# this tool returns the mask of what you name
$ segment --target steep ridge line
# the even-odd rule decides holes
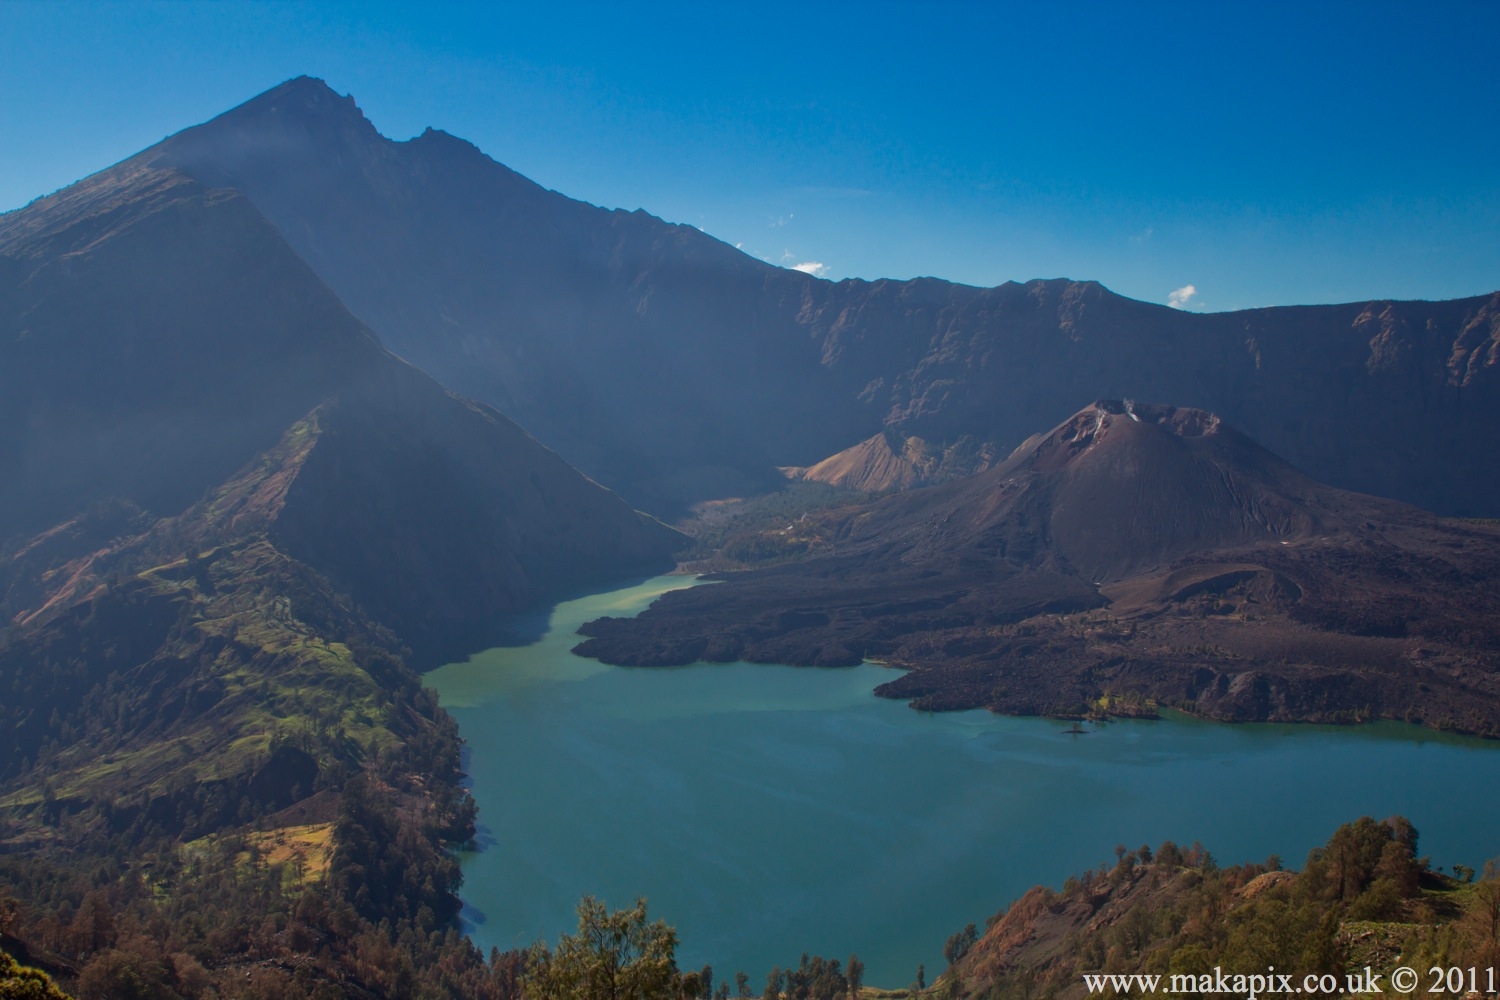
[[[596,479],[658,514],[677,514],[693,501],[773,489],[776,467],[826,467],[812,475],[864,489],[904,488],[986,469],[1040,425],[1056,423],[1088,398],[1166,399],[1215,411],[1302,469],[1314,469],[1335,486],[1397,498],[1447,514],[1498,514],[1500,444],[1487,432],[1500,410],[1500,295],[1445,302],[1379,302],[1269,308],[1203,316],[1125,299],[1094,283],[1062,279],[976,288],[931,279],[832,282],[757,261],[690,227],[666,223],[642,212],[607,211],[546,191],[453,136],[432,129],[404,143],[384,139],[353,103],[314,79],[298,78],[142,153],[136,162],[175,166],[212,185],[242,190],[351,309],[393,349],[455,389],[499,408]]]

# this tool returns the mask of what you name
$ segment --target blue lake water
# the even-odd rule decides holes
[[[1293,868],[1340,824],[1362,815],[1406,814],[1422,833],[1419,849],[1439,865],[1480,865],[1500,853],[1500,745],[1393,724],[1346,727],[1213,724],[1178,716],[1161,722],[1115,722],[1072,737],[1063,723],[974,712],[927,714],[870,693],[891,671],[878,665],[833,669],[736,664],[666,668],[615,668],[571,655],[579,624],[602,615],[631,615],[690,578],[664,577],[557,606],[547,635],[531,645],[494,649],[427,674],[468,742],[468,767],[480,813],[479,850],[464,855],[466,918],[480,947],[515,948],[574,929],[574,904],[587,892],[619,907],[644,894],[652,914],[678,927],[682,968],[712,963],[719,978],[746,971],[757,994],[771,965],[795,964],[803,951],[839,958],[858,952],[873,985],[904,986],[923,962],[929,982],[945,966],[940,953],[948,934],[992,914],[1034,884],[1059,885],[1066,876],[1113,859],[1115,846],[1201,841],[1225,865],[1280,855]]]

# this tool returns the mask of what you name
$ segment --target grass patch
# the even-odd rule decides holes
[[[320,881],[327,874],[333,851],[333,823],[322,823],[287,827],[254,833],[247,838],[247,849],[239,858],[246,863],[252,863],[257,857],[261,863],[272,866],[288,865],[300,884]]]

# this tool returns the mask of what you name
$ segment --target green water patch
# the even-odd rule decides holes
[[[558,606],[546,636],[530,646],[490,650],[427,675],[468,740],[468,767],[481,813],[478,849],[464,855],[466,918],[480,947],[516,948],[571,930],[576,899],[588,892],[619,906],[645,894],[654,914],[678,926],[684,968],[712,962],[719,977],[745,970],[758,990],[770,966],[795,964],[803,951],[843,959],[857,951],[873,984],[902,986],[925,964],[929,982],[941,969],[946,936],[997,911],[1034,884],[1059,885],[1068,874],[1114,859],[1115,846],[1203,841],[1223,864],[1262,860],[1275,852],[1294,868],[1340,824],[1362,815],[1411,817],[1434,864],[1479,866],[1500,852],[1500,745],[1393,724],[1346,727],[1212,724],[1186,717],[1090,726],[1087,735],[1068,735],[1066,722],[994,716],[987,712],[921,713],[871,694],[891,671],[874,663],[842,670],[725,663],[673,668],[615,668],[571,655],[576,627],[596,616],[636,614],[664,591],[692,584],[685,577],[665,577]]]

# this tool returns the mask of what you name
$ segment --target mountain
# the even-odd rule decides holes
[[[300,733],[303,757],[276,794],[313,792],[312,775],[382,744],[398,745],[441,721],[410,670],[489,645],[502,617],[602,583],[669,569],[680,536],[587,479],[496,411],[458,396],[382,348],[244,197],[165,169],[131,164],[107,171],[0,219],[0,611],[7,626],[0,634],[0,801],[37,804],[42,780],[81,809],[125,795],[185,802],[221,781],[247,781],[271,765],[278,742]]]
[[[1100,584],[1127,578],[1195,552],[1255,545],[1259,542],[1302,540],[1322,533],[1338,519],[1334,495],[1205,411],[1100,400],[1047,433],[1032,438],[992,471],[939,488],[897,496],[852,523],[840,545],[846,552],[896,554],[901,561],[946,562],[978,554],[1028,565],[1044,566]]]
[[[1101,400],[1027,442],[994,468],[971,477],[805,518],[766,533],[766,543],[810,556],[798,562],[724,576],[722,585],[673,592],[635,619],[603,619],[586,625],[578,652],[620,664],[675,664],[699,660],[850,664],[872,657],[907,671],[877,690],[930,710],[986,707],[1011,714],[1154,715],[1159,704],[1228,720],[1341,721],[1391,717],[1466,732],[1500,735],[1500,618],[1500,526],[1439,518],[1397,502],[1343,491],[1315,482],[1205,410]]]
[[[417,670],[489,643],[503,618],[611,580],[668,568],[682,538],[568,464],[664,514],[699,499],[774,489],[783,474],[903,494],[833,507],[836,490],[805,483],[767,499],[733,537],[745,555],[782,563],[668,596],[636,621],[595,621],[583,650],[624,664],[744,659],[845,665],[873,655],[904,671],[879,691],[926,709],[1150,716],[1165,704],[1219,719],[1405,720],[1500,736],[1500,529],[1322,485],[1297,469],[1449,511],[1493,511],[1497,298],[1277,309],[1199,317],[1129,301],[1091,283],[1040,281],[981,290],[934,280],[831,283],[757,262],[690,228],[586,205],[544,190],[441,131],[394,144],[322,83],[300,78],[0,221],[0,944],[95,996],[517,996],[525,954],[484,957],[459,930],[455,846],[474,837],[474,806],[461,785],[461,739]],[[1039,904],[1033,899],[974,947],[962,984],[998,985]],[[1100,893],[1073,890],[1054,932],[1085,926]],[[1134,869],[1122,851],[1119,902],[1177,903],[1176,892],[1129,897]],[[1125,396],[1212,405],[1220,412],[1132,403]],[[1278,448],[1291,465],[1230,428],[1234,422]],[[1115,396],[1068,417],[1068,400]]]
[[[543,189],[452,136],[432,129],[403,144],[382,138],[348,98],[339,98],[323,84],[303,77],[197,128],[180,133],[136,159],[182,170],[210,185],[232,187],[251,199],[348,306],[378,332],[384,343],[452,388],[495,405],[598,479],[637,502],[669,507],[676,496],[717,496],[773,488],[778,480],[766,441],[812,436],[810,457],[833,448],[852,430],[800,428],[806,414],[838,419],[821,401],[828,398],[834,380],[819,367],[816,344],[777,338],[757,321],[770,295],[792,294],[774,285],[781,273],[687,226],[669,226],[641,212],[604,211]]]
[[[353,380],[381,354],[373,336],[344,310],[244,198],[205,189],[179,173],[131,168],[97,176],[0,220],[0,454],[11,473],[0,487],[0,539],[36,533],[110,496],[126,497],[157,512],[176,513],[267,447],[342,381]]]
[[[692,501],[771,489],[779,466],[859,489],[904,488],[972,473],[993,465],[1038,426],[1060,421],[1088,398],[1168,399],[1216,412],[1290,461],[1339,487],[1388,496],[1447,514],[1499,514],[1500,443],[1487,431],[1500,411],[1500,295],[1438,303],[1381,301],[1197,315],[1118,297],[1096,283],[1052,279],[980,289],[932,279],[831,282],[757,261],[698,231],[637,212],[606,211],[543,189],[453,136],[432,129],[404,143],[383,138],[353,103],[316,80],[299,77],[141,154],[136,162],[178,168],[208,185],[242,191],[350,309],[394,350],[458,391],[492,404],[602,483],[658,514],[678,513]]]

